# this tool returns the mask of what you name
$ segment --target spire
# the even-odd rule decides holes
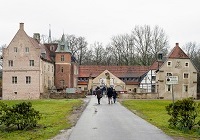
[[[49,23],[49,32],[48,43],[52,43],[51,36],[51,25]]]
[[[64,32],[61,38],[61,42],[65,42],[65,37]]]

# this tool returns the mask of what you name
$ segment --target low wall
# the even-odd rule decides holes
[[[64,98],[69,99],[86,98],[84,97],[86,97],[84,92],[80,93],[73,93],[59,92],[53,92],[49,93],[45,93],[41,94],[40,98],[43,99],[50,99],[48,98],[53,99],[66,99]]]
[[[122,99],[157,99],[158,98],[158,94],[156,93],[129,93],[125,94],[119,94],[119,98]]]

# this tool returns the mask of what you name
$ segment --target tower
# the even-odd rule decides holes
[[[55,85],[57,89],[61,89],[70,88],[74,85],[71,82],[71,72],[72,74],[71,67],[71,52],[69,48],[68,44],[65,40],[65,36],[63,33],[60,44],[59,42],[58,45],[58,46],[55,52]]]

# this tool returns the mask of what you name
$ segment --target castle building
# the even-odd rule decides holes
[[[16,34],[8,46],[9,47],[3,49],[3,71],[2,98],[3,100],[26,99],[39,99],[42,94],[55,87],[58,90],[64,90],[67,88],[78,88],[85,91],[94,91],[98,85],[100,88],[111,87],[122,93],[157,93],[158,98],[171,99],[173,92],[175,99],[180,99],[188,97],[197,98],[197,73],[198,71],[190,59],[179,46],[178,42],[165,61],[160,53],[158,57],[159,59],[150,66],[95,66],[91,65],[85,66],[78,66],[76,59],[72,55],[69,45],[65,38],[64,34],[63,34],[59,43],[52,43],[50,34],[48,43],[42,44],[40,42],[40,37],[39,33],[35,33],[33,37],[29,37],[24,30],[24,23],[20,23],[20,27]],[[177,78],[176,84],[169,83],[167,79],[172,78],[169,76],[174,76]]]
[[[75,58],[71,54],[69,47],[64,39],[64,34],[62,37],[60,43],[55,43],[49,42],[46,44],[40,44],[40,33],[34,33],[33,37],[29,37],[24,30],[24,23],[20,23],[20,27],[16,34],[8,46],[8,47],[3,49],[3,72],[2,99],[6,100],[21,99],[39,99],[41,94],[46,92],[54,87],[57,89],[63,89],[67,88],[76,87],[77,85],[78,69],[77,64]]]

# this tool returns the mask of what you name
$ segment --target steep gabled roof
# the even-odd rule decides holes
[[[189,59],[189,58],[185,53],[179,46],[179,43],[176,43],[176,45],[171,52],[168,57],[168,58],[177,59]]]

